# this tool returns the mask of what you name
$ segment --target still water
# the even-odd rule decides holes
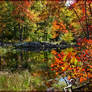
[[[54,61],[53,54],[52,56],[51,51],[39,51],[39,49],[35,51],[36,50],[32,51],[25,49],[26,50],[22,49],[18,49],[14,50],[15,49],[11,50],[10,50],[5,53],[4,54],[0,56],[0,65],[1,63],[0,67],[1,66],[0,68],[4,70],[5,68],[5,70],[9,70],[14,71],[18,69],[27,69],[32,72],[36,72],[40,71],[38,72],[42,72],[46,73],[44,72],[49,71],[51,62],[52,62],[53,59]]]
[[[23,71],[28,70],[26,71],[30,74],[31,80],[33,80],[32,84],[31,82],[31,86],[32,86],[34,87],[30,89],[35,90],[33,89],[38,90],[44,90],[42,89],[47,90],[49,88],[51,88],[51,90],[54,88],[58,81],[58,77],[57,79],[54,73],[54,72],[51,71],[51,66],[50,68],[51,63],[55,62],[54,61],[54,57],[52,53],[51,54],[51,49],[49,52],[48,50],[44,51],[38,51],[40,50],[35,51],[23,50],[18,49],[16,50],[10,50],[8,51],[4,54],[0,56],[0,67],[1,71],[8,71],[16,74],[16,72],[21,73]],[[36,86],[33,86],[34,85]]]

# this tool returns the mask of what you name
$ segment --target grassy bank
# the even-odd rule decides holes
[[[10,90],[17,91],[25,91],[38,90],[39,87],[39,90],[45,90],[46,89],[44,84],[41,78],[37,76],[32,76],[27,70],[25,71],[13,73],[5,72],[0,72],[0,91],[12,91]]]

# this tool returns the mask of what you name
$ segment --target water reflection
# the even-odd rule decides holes
[[[13,68],[14,68],[15,65],[16,68],[26,68],[25,64],[26,65],[28,63],[33,63],[37,64],[37,63],[41,62],[41,63],[46,61],[47,63],[48,61],[48,56],[52,54],[48,51],[35,51],[21,50],[17,50],[13,52],[8,52],[3,56],[1,56],[1,66],[5,66],[3,67],[7,66],[7,67],[11,66]],[[10,64],[10,63],[11,61],[11,65],[8,65]],[[12,65],[14,65],[13,67]]]
[[[17,72],[25,70],[28,70],[32,76],[36,77],[40,77],[44,82],[44,84],[47,88],[51,86],[52,83],[48,83],[48,80],[53,79],[55,78],[53,77],[55,77],[53,72],[52,72],[50,68],[51,62],[55,61],[54,60],[54,56],[50,53],[52,52],[47,50],[43,51],[38,51],[40,50],[34,51],[30,51],[27,49],[22,49],[24,50],[18,49],[17,50],[13,50],[6,53],[5,55],[1,56],[0,57],[0,69],[3,70],[7,70],[13,72],[17,71]]]

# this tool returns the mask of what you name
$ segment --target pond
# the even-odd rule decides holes
[[[4,90],[8,89],[9,90],[38,90],[36,91],[41,90],[53,90],[53,88],[57,88],[56,89],[60,87],[60,91],[61,90],[61,86],[57,86],[60,84],[57,83],[59,79],[58,77],[57,79],[53,71],[51,71],[51,67],[50,67],[52,62],[54,62],[54,57],[52,53],[51,54],[51,49],[50,51],[48,50],[42,51],[38,50],[34,51],[30,51],[27,49],[14,49],[12,50],[8,48],[4,49],[5,48],[1,49],[2,56],[1,54],[0,59],[0,71],[1,69],[0,73],[1,77],[0,75],[0,83],[2,86],[1,85],[0,89]],[[61,82],[63,83],[62,88],[65,84],[66,85],[64,81]]]
[[[52,49],[43,49],[45,50],[38,49],[34,50],[36,49],[23,48],[19,48],[15,49],[15,48],[11,46],[9,47],[5,46],[7,47],[3,47],[5,48],[0,47],[0,92],[1,90],[8,91],[6,90],[21,91],[53,91],[64,91],[64,87],[68,86],[67,85],[67,82],[69,82],[69,79],[68,81],[66,76],[64,79],[61,75],[56,75],[54,71],[51,71],[51,65],[55,60],[55,56],[52,54],[53,50],[58,52],[58,53],[62,51],[62,50],[54,48]],[[74,85],[73,87],[74,91],[76,89],[76,85]],[[79,85],[81,84],[76,83]],[[69,48],[65,49],[66,50]],[[85,88],[87,88],[86,86]],[[78,90],[80,90],[79,88]]]

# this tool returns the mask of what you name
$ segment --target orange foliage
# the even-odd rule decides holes
[[[80,83],[81,83],[87,80],[86,78],[82,77],[80,77]]]
[[[71,78],[71,76],[68,76],[68,80],[72,79]]]
[[[56,50],[52,50],[51,53],[55,55],[57,54]]]
[[[51,65],[52,69],[51,70],[56,72],[56,75],[60,75],[65,73],[66,71],[66,75],[70,75],[68,77],[68,79],[72,78],[77,79],[75,78],[80,78],[80,83],[81,83],[87,80],[87,76],[88,78],[92,78],[91,71],[90,69],[92,68],[92,65],[90,65],[84,62],[87,62],[85,61],[81,61],[83,59],[80,58],[84,58],[85,60],[85,55],[79,58],[78,59],[78,55],[77,54],[79,53],[72,52],[68,52],[66,55],[63,51],[60,53],[55,52],[57,51],[53,51],[53,53],[55,56],[55,62],[52,64]],[[80,63],[81,62],[82,66],[81,67]],[[88,72],[88,76],[87,74]],[[87,55],[87,52],[86,53]]]
[[[33,21],[33,19],[34,15],[30,12],[29,8],[30,8],[32,3],[34,2],[32,1],[27,0],[23,1],[17,1],[15,2],[14,0],[10,1],[12,2],[15,8],[13,11],[12,15],[14,16],[21,16],[19,18],[17,17],[16,20],[20,22],[24,22],[21,20],[21,17],[27,17],[31,20]]]
[[[55,22],[54,20],[52,24],[53,28],[52,30],[53,32],[53,38],[59,37],[58,36],[62,33],[67,33],[68,31],[65,26],[62,22],[58,22],[56,19]]]
[[[92,73],[88,73],[88,78],[92,78]]]
[[[53,25],[53,29],[57,31],[60,31],[64,33],[67,33],[68,31],[65,26],[61,21],[59,24],[59,22],[55,20],[52,24]]]
[[[91,65],[92,57],[92,33],[91,31],[92,27],[90,21],[89,23],[90,18],[90,15],[92,14],[88,14],[90,12],[91,13],[90,10],[87,10],[91,7],[90,6],[86,6],[89,4],[92,3],[92,0],[86,0],[86,5],[85,4],[84,0],[76,0],[76,3],[72,4],[69,8],[73,10],[79,20],[80,24],[81,27],[79,31],[76,29],[73,30],[75,34],[77,30],[79,34],[80,35],[84,30],[84,34],[82,35],[86,36],[89,35],[89,39],[87,37],[83,38],[79,38],[77,41],[77,45],[78,43],[79,47],[73,49],[77,50],[74,52],[68,52],[67,54],[62,51],[63,52],[58,53],[55,51],[54,50],[52,54],[56,55],[55,56],[55,62],[51,65],[52,69],[52,70],[56,72],[56,75],[62,75],[60,74],[64,75],[64,74],[68,75],[68,79],[74,78],[78,78],[80,79],[80,83],[81,83],[87,80],[87,78],[92,78],[92,63]],[[56,19],[55,22],[54,20],[52,24],[53,26],[53,31],[55,35],[55,37],[59,36],[60,33],[67,33],[68,31],[65,26],[62,22],[58,22]],[[77,8],[79,12],[80,11],[78,15],[76,10]],[[73,29],[73,27],[74,26],[70,25],[71,29]],[[85,21],[88,22],[88,23],[85,23]],[[88,25],[88,30],[87,28]],[[56,35],[55,33],[56,31]],[[86,14],[87,13],[87,16]],[[89,31],[89,34],[88,33]]]

